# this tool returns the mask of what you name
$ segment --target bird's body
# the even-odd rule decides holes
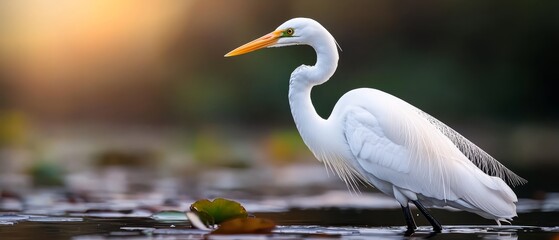
[[[420,110],[394,96],[378,90],[364,88],[350,91],[339,100],[329,118],[325,120],[315,140],[308,140],[308,144],[317,158],[327,164],[337,160],[355,164],[347,166],[346,173],[338,173],[350,185],[354,183],[350,174],[371,184],[384,193],[393,197],[405,206],[409,201],[418,200],[428,206],[450,206],[476,213],[484,217],[497,220],[510,219],[516,215],[516,196],[501,178],[489,176],[472,163],[454,144],[451,140],[434,126]],[[332,144],[330,139],[343,139],[338,143]],[[325,151],[318,146],[328,146]],[[336,159],[329,156],[342,156]],[[324,139],[326,143],[322,143],[320,139]]]
[[[413,231],[415,224],[409,212],[408,202],[413,202],[427,217],[436,230],[440,230],[440,224],[425,211],[422,205],[442,207],[449,206],[479,214],[483,217],[498,221],[507,221],[516,216],[516,205],[517,197],[504,180],[517,184],[524,181],[475,145],[449,127],[415,107],[394,96],[376,89],[364,88],[353,90],[342,96],[327,119],[323,119],[316,113],[311,100],[311,87],[325,83],[334,73],[337,67],[338,53],[335,40],[324,27],[314,20],[305,18],[295,18],[279,26],[277,30],[256,40],[230,52],[227,56],[232,56],[256,50],[263,47],[274,47],[304,44],[312,46],[317,54],[317,63],[313,66],[301,65],[291,75],[289,86],[289,101],[295,123],[305,143],[318,159],[339,176],[349,187],[354,188],[359,181],[372,185],[384,193],[395,198],[401,204],[409,230]]]

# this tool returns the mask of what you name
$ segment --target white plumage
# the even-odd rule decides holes
[[[316,21],[306,18],[295,18],[284,23],[271,33],[244,45],[230,52],[225,56],[234,56],[266,47],[277,47],[302,44],[310,45],[317,52],[317,63],[313,66],[301,65],[291,74],[289,89],[289,100],[294,120],[305,143],[318,159],[339,176],[352,189],[356,189],[359,180],[372,185],[384,193],[395,198],[402,206],[409,231],[413,232],[415,224],[407,206],[412,201],[428,219],[436,231],[440,231],[440,224],[425,211],[422,205],[439,207],[450,206],[478,214],[483,217],[500,221],[507,221],[516,216],[516,207],[517,197],[505,181],[506,180],[512,185],[523,184],[525,180],[513,173],[481,149],[443,123],[404,101],[380,90],[366,88],[356,89],[345,94],[336,104],[329,118],[323,119],[315,112],[310,95],[312,87],[326,82],[334,73],[337,67],[338,53],[335,40],[325,28]]]

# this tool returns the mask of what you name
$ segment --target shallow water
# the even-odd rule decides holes
[[[182,213],[188,209],[193,199],[167,199],[158,194],[140,195],[110,195],[103,198],[91,198],[78,201],[74,198],[61,198],[59,193],[51,192],[28,196],[24,200],[10,199],[0,202],[0,239],[202,239],[206,237],[210,239],[403,239],[405,230],[402,214],[397,202],[379,193],[364,193],[357,195],[352,195],[346,191],[330,191],[322,194],[310,196],[276,196],[267,198],[239,200],[251,214],[258,217],[271,219],[279,225],[271,235],[208,235],[208,232],[191,228],[189,222]],[[466,212],[446,209],[431,209],[432,214],[444,225],[443,233],[433,234],[427,222],[416,209],[412,210],[419,229],[410,239],[559,239],[559,194],[548,194],[544,200],[520,199],[518,206],[519,217],[514,219],[513,225],[496,226],[494,222]]]
[[[1,239],[152,239],[203,239],[206,235],[211,239],[354,239],[403,239],[405,230],[397,209],[385,210],[374,210],[328,208],[324,209],[295,209],[283,212],[254,213],[255,216],[273,219],[279,225],[271,235],[207,235],[208,232],[191,228],[187,220],[159,220],[143,217],[85,217],[81,218],[73,217],[31,215],[3,213],[0,217],[0,233]],[[559,238],[559,212],[534,212],[520,214],[516,222],[520,225],[504,225],[499,227],[490,223],[486,225],[458,225],[446,224],[442,233],[433,234],[430,228],[421,217],[415,216],[420,228],[410,239],[422,238],[439,239],[555,239]],[[444,223],[479,221],[477,216],[462,212],[450,212],[442,210],[432,211]],[[544,226],[522,225],[534,219],[541,219],[549,223]]]

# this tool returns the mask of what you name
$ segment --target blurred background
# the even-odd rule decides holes
[[[221,192],[263,194],[306,193],[346,187],[316,161],[301,141],[292,120],[287,99],[288,79],[292,70],[300,64],[313,64],[315,57],[312,48],[304,46],[265,50],[234,58],[222,57],[230,50],[271,31],[288,19],[301,16],[313,18],[323,24],[335,37],[342,49],[338,70],[331,81],[313,90],[313,101],[320,115],[327,117],[339,97],[348,90],[361,87],[377,88],[402,98],[451,126],[530,182],[514,189],[521,198],[540,198],[547,192],[559,192],[557,175],[559,168],[559,99],[554,81],[558,81],[559,1],[509,1],[505,3],[488,1],[273,1],[244,0],[192,1],[169,0],[161,1],[43,1],[0,1],[0,192],[21,194],[45,187],[61,187],[79,192],[124,192],[160,189],[168,194],[188,194],[207,197]]]

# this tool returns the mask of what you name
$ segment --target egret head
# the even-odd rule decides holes
[[[319,23],[312,19],[306,18],[295,18],[289,20],[282,24],[274,31],[237,48],[226,54],[225,57],[229,57],[243,54],[267,47],[279,47],[295,45],[304,45],[302,44],[312,45],[315,39],[318,39],[318,35],[322,35],[324,32],[328,33]]]

